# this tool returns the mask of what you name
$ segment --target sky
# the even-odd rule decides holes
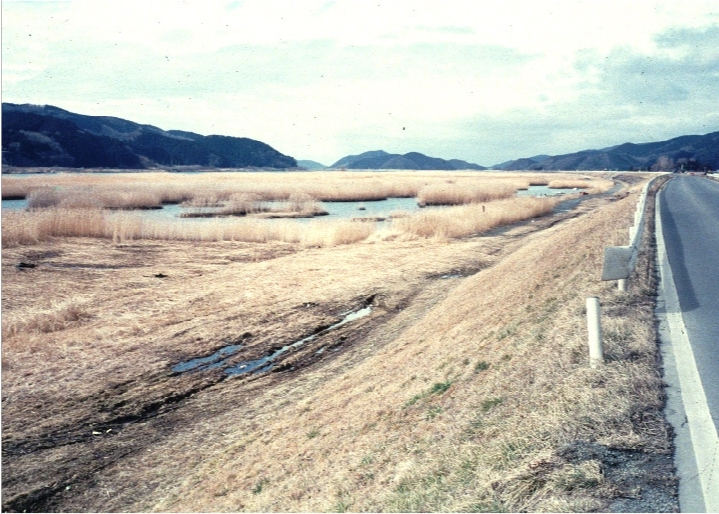
[[[330,165],[345,156],[378,149],[401,154],[414,151],[446,159],[461,159],[486,166],[538,154],[554,155],[630,142],[660,141],[687,134],[704,134],[719,130],[719,1],[591,0],[351,0],[329,1],[298,0],[198,1],[130,0],[36,1],[2,0],[2,102],[52,105],[81,114],[118,117],[163,128],[250,138],[265,142],[286,155]]]

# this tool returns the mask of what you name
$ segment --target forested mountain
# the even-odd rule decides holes
[[[554,156],[539,156],[532,158],[524,158],[495,165],[493,169],[512,170],[644,170],[670,171],[676,169],[692,170],[719,169],[719,131],[703,135],[692,135],[682,136],[665,141],[639,144],[627,143],[599,150],[586,150],[574,153]]]
[[[10,166],[25,167],[115,168],[140,169],[171,166],[196,166],[226,168],[260,168],[293,169],[298,167],[297,161],[262,142],[246,138],[217,135],[206,136],[186,131],[166,130],[114,117],[80,115],[54,106],[2,103],[2,163]],[[505,162],[491,167],[500,170],[690,170],[719,169],[719,131],[704,135],[689,135],[652,143],[628,143],[596,150],[587,150],[555,156],[539,155]],[[457,159],[444,160],[415,152],[400,155],[378,150],[344,157],[329,167],[337,169],[476,170],[483,170],[488,168]],[[323,169],[319,163],[306,161],[305,169]]]
[[[351,155],[344,157],[332,165],[331,168],[362,169],[399,169],[422,170],[485,170],[482,166],[457,159],[447,160],[427,156],[417,152],[412,152],[402,155],[388,153],[382,150],[364,152],[358,155]]]
[[[316,161],[310,160],[298,160],[297,162],[299,167],[309,170],[313,171],[318,170],[323,170],[328,167]]]
[[[163,166],[197,165],[210,167],[233,168],[257,167],[264,168],[294,168],[298,166],[294,158],[282,154],[265,143],[251,139],[216,135],[205,136],[185,131],[165,131],[156,127],[113,117],[80,115],[53,106],[23,105],[2,103],[2,164],[23,167],[38,167],[53,166],[87,168],[91,167],[141,169]]]

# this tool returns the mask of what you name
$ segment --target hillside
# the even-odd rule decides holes
[[[217,135],[206,136],[184,131],[166,131],[150,125],[143,125],[119,118],[103,116],[88,116],[74,113],[52,106],[23,105],[2,103],[2,162],[7,165],[23,167],[47,167],[56,166],[82,168],[90,167],[140,169],[161,166],[178,166],[195,165],[226,168],[260,167],[265,168],[294,168],[298,165],[294,158],[284,155],[265,143],[251,139]]]
[[[326,168],[315,161],[302,161],[301,165],[292,157],[284,155],[265,143],[247,138],[218,135],[206,136],[188,131],[168,130],[115,117],[82,115],[48,105],[2,103],[2,163],[9,166],[26,167],[108,168],[139,169],[173,166],[198,166],[222,168],[265,168],[282,169],[302,167],[311,170]],[[685,135],[665,141],[638,144],[629,142],[602,149],[590,149],[562,155],[538,155],[504,162],[490,167],[500,170],[561,171],[588,170],[719,170],[719,131],[704,135]],[[336,169],[371,170],[376,169],[431,170],[484,170],[489,168],[458,159],[442,159],[415,152],[392,154],[381,149],[343,157],[329,167]]]
[[[692,135],[682,136],[665,141],[639,144],[627,143],[599,150],[585,150],[573,153],[553,156],[544,155],[510,161],[495,165],[493,169],[512,170],[630,170],[655,170],[670,171],[674,169],[694,170],[719,169],[719,131],[703,135]]]
[[[316,161],[310,160],[298,160],[297,163],[300,168],[304,168],[308,170],[323,170],[328,167]]]
[[[358,155],[348,155],[339,160],[329,167],[334,168],[359,169],[396,169],[419,170],[483,170],[487,168],[458,159],[447,160],[439,158],[430,157],[417,152],[411,152],[403,155],[397,154],[391,154],[382,150],[364,152]]]

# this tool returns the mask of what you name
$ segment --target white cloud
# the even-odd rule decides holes
[[[711,28],[719,26],[716,2],[582,1],[398,1],[318,1],[260,0],[237,2],[197,1],[135,1],[19,2],[3,1],[3,101],[47,103],[86,114],[112,115],[169,128],[249,137],[262,140],[295,157],[331,162],[346,154],[381,148],[394,152],[414,150],[447,158],[459,158],[487,164],[525,155],[523,148],[552,153],[582,149],[596,139],[623,138],[642,140],[625,127],[658,123],[670,130],[692,130],[682,109],[699,113],[697,125],[709,131],[717,90],[711,84],[715,56]],[[632,74],[642,60],[650,63],[651,80]],[[682,70],[693,79],[680,80]],[[641,109],[632,102],[643,97]]]

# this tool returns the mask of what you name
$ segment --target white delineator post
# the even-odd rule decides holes
[[[587,319],[589,342],[590,367],[594,368],[603,363],[603,351],[601,327],[600,316],[600,306],[598,297],[591,297],[586,299]]]

